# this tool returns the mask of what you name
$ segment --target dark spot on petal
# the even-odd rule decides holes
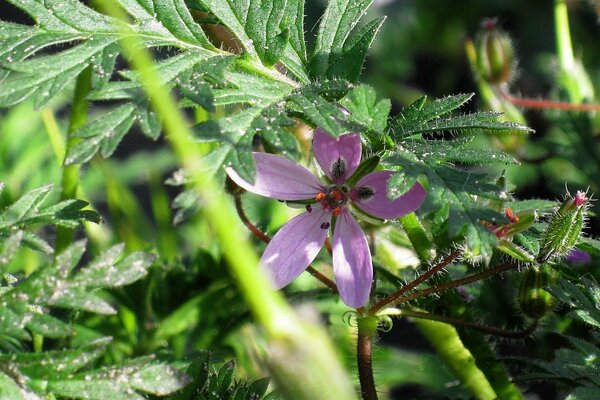
[[[341,189],[344,193],[348,193],[349,192],[349,188],[345,185],[344,184],[341,188]]]
[[[328,229],[330,227],[330,223],[329,222],[325,222],[323,223],[322,223],[320,227],[322,228],[320,229]]]
[[[373,196],[374,194],[374,190],[371,188],[366,186],[362,186],[364,187],[359,188],[357,193],[358,195],[358,199],[362,200],[366,200]]]
[[[343,159],[339,158],[332,164],[331,173],[333,178],[339,178],[344,176],[346,172],[346,167],[345,162]]]
[[[307,204],[306,207],[306,211],[309,213],[313,212],[312,211],[312,206],[309,204]]]

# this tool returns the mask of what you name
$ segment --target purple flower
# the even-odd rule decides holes
[[[346,183],[360,165],[362,147],[359,134],[345,134],[335,139],[317,127],[313,141],[313,151],[319,165],[332,183],[323,182],[306,168],[284,157],[265,153],[253,153],[256,169],[255,184],[245,181],[232,169],[228,167],[227,172],[233,181],[246,190],[267,197],[286,201],[314,200],[314,204],[306,205],[306,211],[291,220],[279,230],[268,245],[260,261],[261,266],[268,271],[274,285],[278,289],[287,285],[300,275],[316,257],[325,242],[333,217],[335,220],[332,241],[333,272],[340,295],[346,305],[356,308],[362,307],[368,300],[373,277],[372,261],[367,239],[359,224],[348,210],[351,203],[366,213],[382,219],[395,219],[414,211],[421,205],[426,195],[422,186],[417,183],[405,194],[394,200],[389,200],[387,196],[387,181],[395,173],[391,171],[375,171],[364,176],[351,188]]]

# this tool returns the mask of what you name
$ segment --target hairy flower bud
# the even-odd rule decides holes
[[[538,259],[539,263],[544,263],[548,261],[566,256],[572,249],[579,239],[587,217],[587,212],[589,200],[585,192],[578,191],[574,197],[568,194],[567,197],[551,217],[547,227],[541,239],[541,247]]]
[[[477,55],[477,68],[479,73],[483,79],[493,84],[505,83],[509,81],[514,70],[514,58],[511,40],[507,34],[497,28],[496,19],[488,19],[483,22],[483,31],[478,35],[476,43]]]
[[[554,279],[552,272],[547,266],[543,265],[540,267],[530,267],[525,271],[519,287],[518,299],[521,310],[529,317],[538,319],[545,315],[554,306],[554,299],[551,294],[543,288],[553,283]]]

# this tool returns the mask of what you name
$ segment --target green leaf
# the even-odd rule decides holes
[[[600,257],[600,240],[589,238],[582,238],[580,242],[578,243],[576,247],[581,250],[586,252],[596,257]]]
[[[372,87],[364,85],[360,85],[349,92],[344,98],[340,100],[340,104],[350,112],[352,118],[358,121],[363,125],[370,127],[373,131],[384,132],[388,123],[388,116],[391,109],[391,101],[388,99],[377,101],[376,92]]]
[[[295,140],[287,129],[292,125],[292,121],[281,112],[277,105],[268,108],[254,107],[243,110],[231,116],[197,125],[194,129],[197,139],[205,141],[217,141],[221,143],[220,147],[212,153],[215,161],[212,166],[215,172],[222,172],[224,166],[230,166],[238,172],[242,178],[250,182],[254,181],[255,168],[252,154],[252,143],[254,136],[258,134],[272,147],[294,157],[298,155],[299,150]]]
[[[466,102],[474,95],[470,93],[447,97],[430,101],[424,96],[406,108],[391,121],[392,139],[401,140],[418,134],[447,131],[464,131],[481,130],[504,131],[516,131],[531,132],[531,129],[519,124],[499,120],[502,113],[482,112],[441,118]]]
[[[560,301],[570,306],[572,310],[569,315],[595,327],[600,329],[600,311],[597,307],[600,302],[600,289],[598,284],[594,279],[582,278],[580,284],[578,284],[566,279],[559,278],[556,286],[552,286],[548,288],[549,292]]]
[[[482,203],[481,199],[495,199],[499,190],[488,175],[480,174],[454,168],[435,159],[421,158],[411,152],[401,148],[383,162],[392,169],[397,169],[401,166],[402,174],[413,179],[422,174],[428,177],[429,186],[425,203],[420,209],[420,213],[431,214],[437,222],[448,221],[446,229],[448,238],[454,240],[465,238],[467,245],[475,256],[481,256],[488,261],[498,242],[496,236],[481,223],[481,221],[500,222],[505,220],[503,215]],[[388,192],[394,197],[403,193],[390,185]]]
[[[94,312],[102,314],[116,313],[114,308],[104,300],[92,293],[93,289],[115,287],[119,287],[133,282],[145,276],[155,257],[146,253],[132,253],[119,262],[124,245],[117,245],[102,253],[85,267],[75,270],[85,251],[85,241],[79,241],[74,243],[57,256],[53,265],[42,266],[16,286],[11,286],[0,292],[0,333],[23,340],[31,339],[25,327],[32,332],[53,338],[66,337],[73,333],[72,329],[60,320],[52,317],[44,307],[53,307]]]
[[[509,164],[518,164],[517,160],[509,154],[491,149],[478,147],[469,146],[473,139],[472,137],[460,140],[446,141],[423,140],[415,141],[407,141],[403,142],[403,148],[420,158],[427,158],[428,162],[437,163],[456,163],[477,165],[498,163]]]
[[[55,379],[48,381],[47,389],[58,396],[71,398],[93,400],[102,400],[111,398],[126,399],[143,399],[139,392],[159,396],[164,396],[183,388],[188,382],[188,378],[182,373],[170,365],[155,361],[148,357],[142,357],[130,360],[123,365],[82,372],[69,377],[63,380]]]
[[[20,244],[48,253],[52,253],[52,249],[45,241],[33,232],[23,230],[25,227],[40,224],[63,226],[75,228],[83,221],[99,222],[99,216],[95,211],[85,209],[89,203],[74,199],[63,201],[53,205],[43,206],[51,193],[51,185],[46,185],[27,192],[7,208],[0,212],[0,242],[7,238],[3,245],[0,255],[0,266],[8,262]]]
[[[41,108],[57,95],[83,71],[88,65],[92,64],[93,59],[101,57],[104,49],[118,39],[110,36],[91,39],[62,52],[50,55],[37,57],[31,60],[22,61],[10,64],[10,69],[17,72],[12,79],[8,79],[0,84],[0,107],[8,107],[16,104],[29,97],[33,97],[35,108]]]
[[[352,33],[352,31],[373,2],[373,0],[360,0],[356,1],[346,0],[330,0],[320,23],[315,45],[310,61],[310,74],[314,79],[341,78],[354,82],[358,79],[367,51],[384,19],[381,18],[371,22],[364,27]]]
[[[89,161],[99,150],[103,157],[109,157],[115,151],[117,146],[133,124],[135,117],[136,106],[128,103],[113,110],[107,114],[100,117],[71,134],[72,137],[78,137],[83,139],[69,149],[65,162],[66,165],[78,164]]]
[[[308,76],[305,70],[306,56],[303,21],[304,17],[304,2],[300,0],[273,0],[269,1],[253,0],[240,1],[196,0],[188,0],[189,4],[193,7],[210,12],[214,18],[227,27],[247,54],[252,58],[258,58],[267,66],[271,66],[280,60],[301,81],[308,82]]]

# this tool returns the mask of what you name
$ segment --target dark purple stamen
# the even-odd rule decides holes
[[[365,200],[373,196],[374,194],[374,190],[371,188],[366,186],[362,186],[364,187],[359,188],[357,195],[360,200]]]
[[[325,222],[323,223],[322,223],[320,227],[322,228],[320,229],[328,229],[330,227],[330,223],[329,222]]]
[[[307,212],[310,213],[312,212],[312,206],[309,204],[307,204],[306,207],[305,206]]]
[[[333,178],[339,178],[344,176],[346,172],[346,164],[344,160],[340,158],[339,158],[333,163],[331,173]]]

